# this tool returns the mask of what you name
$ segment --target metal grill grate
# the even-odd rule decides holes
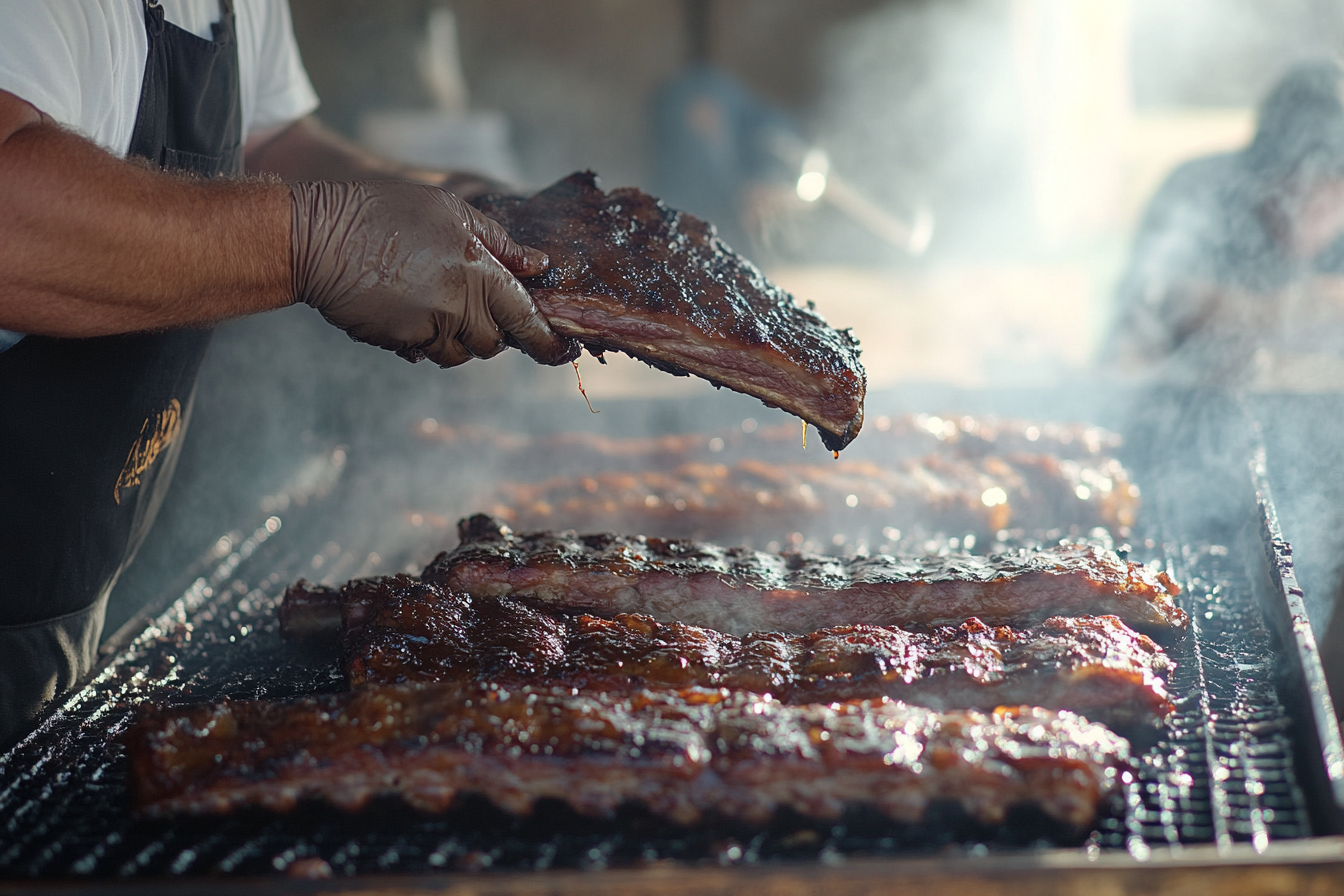
[[[377,804],[357,818],[310,806],[284,818],[260,813],[166,823],[135,820],[126,811],[126,760],[115,739],[139,701],[198,702],[227,697],[280,699],[345,687],[332,658],[297,655],[279,639],[274,608],[286,585],[301,576],[339,580],[381,569],[402,568],[428,554],[394,555],[388,546],[407,544],[406,532],[366,527],[377,535],[342,544],[328,542],[332,507],[287,499],[247,536],[221,539],[200,577],[28,738],[0,760],[0,876],[111,876],[270,873],[303,858],[322,857],[338,874],[494,868],[600,867],[668,859],[736,862],[910,853],[961,844],[967,850],[1062,844],[1066,834],[1030,812],[1013,818],[999,831],[981,831],[950,809],[914,830],[858,814],[821,828],[783,817],[765,832],[711,825],[691,831],[673,828],[632,809],[607,822],[583,819],[558,806],[543,806],[531,819],[516,819],[471,802],[441,817],[418,815],[393,802]],[[1195,622],[1191,635],[1169,649],[1178,666],[1169,683],[1179,709],[1163,733],[1141,756],[1136,780],[1082,846],[1088,850],[1125,849],[1138,856],[1177,844],[1246,841],[1256,844],[1311,835],[1305,796],[1295,777],[1289,719],[1271,675],[1276,659],[1244,559],[1223,546],[1169,551],[1150,545],[1151,560],[1164,563],[1186,588],[1183,603]]]
[[[1273,676],[1275,658],[1268,633],[1248,582],[1244,559],[1232,557],[1225,546],[1181,550],[1171,568],[1186,589],[1184,604],[1192,618],[1192,635],[1174,655],[1179,665],[1169,681],[1170,692],[1179,696],[1177,713],[1168,722],[1164,738],[1142,757],[1141,800],[1132,812],[1143,845],[1213,842],[1223,847],[1237,841],[1250,841],[1261,849],[1272,839],[1310,836],[1304,797],[1294,775],[1292,744],[1287,733],[1292,724],[1277,696]],[[1131,843],[1131,852],[1143,848]]]

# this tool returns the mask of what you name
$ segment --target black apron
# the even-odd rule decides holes
[[[0,500],[0,745],[27,727],[42,704],[69,688],[91,669],[102,628],[107,599],[121,569],[133,557],[160,506],[178,456],[191,410],[195,382],[211,333],[203,328],[72,340],[29,335],[0,356],[0,467],[6,474]],[[213,40],[202,39],[165,21],[161,6],[146,0],[147,64],[129,153],[163,168],[209,177],[241,173],[242,157],[237,50],[231,3],[223,0],[221,21],[213,26]],[[76,264],[79,246],[69,247]]]

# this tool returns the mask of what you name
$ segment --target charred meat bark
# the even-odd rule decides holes
[[[619,614],[611,619],[559,612],[508,598],[474,597],[403,575],[352,581],[340,593],[318,592],[344,615],[341,655],[350,685],[483,681],[554,685],[607,692],[643,687],[721,687],[769,694],[789,705],[885,697],[938,709],[990,709],[1002,705],[1032,704],[1055,710],[1069,710],[1117,727],[1152,726],[1173,711],[1161,677],[1170,665],[1161,648],[1114,617],[1050,618],[1031,630],[988,625],[975,618],[955,627],[909,630],[893,626],[841,625],[798,636],[764,631],[740,637],[678,622],[659,622],[645,615]],[[284,603],[311,609],[314,594],[298,587],[288,590]]]
[[[1059,821],[1083,827],[1095,818],[1100,800],[1117,789],[1128,758],[1128,743],[1096,723],[1032,707],[940,713],[883,699],[823,705],[786,706],[763,695],[704,689],[638,691],[618,696],[544,687],[441,684],[368,688],[289,703],[241,702],[182,708],[144,708],[127,734],[134,806],[146,815],[225,813],[253,805],[285,812],[304,799],[321,799],[344,810],[357,811],[376,795],[395,794],[417,809],[440,812],[465,793],[480,794],[507,811],[525,815],[540,798],[560,799],[582,813],[602,816],[631,801],[677,823],[694,823],[707,812],[760,825],[783,807],[815,818],[835,818],[848,807],[870,807],[900,822],[918,822],[932,800],[955,800],[977,821],[998,825],[1013,806],[1032,804]]]
[[[849,332],[832,329],[813,309],[797,306],[792,296],[770,283],[759,270],[719,240],[710,224],[672,209],[633,187],[604,193],[591,171],[567,177],[529,199],[485,198],[479,207],[502,224],[518,242],[544,250],[551,260],[547,273],[523,282],[557,333],[577,340],[594,354],[618,350],[674,375],[694,374],[792,413],[817,426],[828,449],[840,450],[856,436],[862,424],[865,377],[856,342]]]
[[[1023,624],[1055,616],[1113,615],[1143,632],[1168,633],[1187,627],[1187,616],[1173,601],[1180,588],[1166,576],[1095,545],[1075,544],[989,555],[958,554],[908,557],[877,555],[846,558],[806,553],[776,554],[680,539],[549,531],[517,535],[497,520],[478,514],[459,523],[460,546],[439,556],[421,573],[424,580],[478,596],[514,596],[561,608],[602,614],[637,613],[740,635],[756,631],[808,632],[839,624],[900,625],[956,625],[973,616],[992,624]]]

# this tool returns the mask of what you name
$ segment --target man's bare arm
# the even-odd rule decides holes
[[[292,202],[289,188],[280,184],[193,180],[168,175],[116,158],[80,136],[60,128],[23,100],[0,90],[0,244],[0,328],[61,337],[84,337],[213,322],[292,303],[290,236]]]
[[[359,181],[395,179],[406,180],[438,186],[468,201],[483,193],[504,190],[508,186],[484,177],[468,173],[432,171],[395,163],[371,154],[323,125],[312,115],[297,121],[277,133],[250,138],[244,148],[248,172],[254,174],[274,174],[288,181],[310,180]]]
[[[562,363],[578,350],[553,332],[515,275],[532,276],[546,269],[546,255],[516,244],[502,228],[451,193],[433,186],[390,179],[349,183],[321,180],[284,184],[179,178],[116,159],[83,138],[59,128],[23,101],[0,91],[0,305],[0,328],[61,337],[83,337],[210,323],[303,300],[357,339],[393,350],[411,360],[426,357],[445,367],[491,356],[513,343],[543,363]]]

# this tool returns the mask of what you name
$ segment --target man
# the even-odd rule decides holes
[[[1288,72],[1262,101],[1253,142],[1240,151],[1193,160],[1177,168],[1155,195],[1142,221],[1118,295],[1119,315],[1109,348],[1114,361],[1129,371],[1178,385],[1228,389],[1256,382],[1272,395],[1247,404],[1262,427],[1282,525],[1293,544],[1295,569],[1320,639],[1322,659],[1337,709],[1344,707],[1344,573],[1338,535],[1344,523],[1343,447],[1338,435],[1338,373],[1344,353],[1344,165],[1344,70],[1332,60],[1299,65]],[[1166,450],[1191,452],[1184,462],[1193,470],[1211,462],[1222,443],[1188,445],[1176,440]],[[1170,440],[1166,422],[1145,400],[1135,422]],[[1211,514],[1224,512],[1215,495],[1200,498]],[[1181,400],[1181,417],[1199,416],[1199,405]],[[1279,397],[1279,392],[1316,394]]]
[[[1303,290],[1315,276],[1344,274],[1344,70],[1328,61],[1295,66],[1262,101],[1255,139],[1242,151],[1193,160],[1177,168],[1151,200],[1134,242],[1131,261],[1117,295],[1119,317],[1108,349],[1114,361],[1136,373],[1158,371],[1185,381],[1228,384],[1250,376],[1259,349],[1338,353],[1344,318],[1328,290]]]
[[[92,664],[108,594],[157,513],[190,415],[194,383],[212,323],[304,301],[355,339],[448,367],[518,346],[542,364],[567,361],[573,348],[553,332],[515,277],[540,273],[548,261],[542,253],[520,246],[463,200],[489,186],[473,178],[406,171],[365,156],[327,132],[310,117],[317,102],[299,61],[286,6],[279,0],[94,0],[48,4],[0,0],[0,369],[0,465],[6,476],[0,510],[0,744],[24,728],[42,703],[72,685]],[[238,179],[245,170],[288,179]]]

